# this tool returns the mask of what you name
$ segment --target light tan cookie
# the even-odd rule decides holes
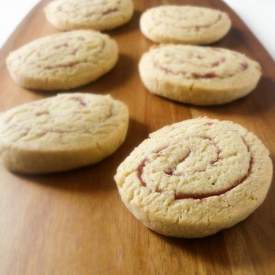
[[[58,95],[47,99],[32,102],[14,108],[1,115],[0,122],[0,145],[1,157],[6,167],[12,171],[29,174],[34,174],[64,171],[92,164],[100,161],[114,152],[123,142],[127,132],[129,116],[126,105],[110,96],[106,96],[78,93]]]
[[[164,5],[162,6],[152,8],[144,12],[140,21],[140,27],[143,34],[152,41],[160,43],[174,43],[197,44],[207,44],[215,42],[219,40],[227,34],[231,27],[231,21],[227,14],[218,10],[208,8],[189,6]]]
[[[95,80],[112,69],[115,65],[118,59],[118,47],[116,42],[107,35],[97,32],[96,31],[76,31],[56,34],[41,38],[34,41],[11,53],[7,59],[7,66],[12,77],[20,86],[31,89],[46,90],[65,90],[75,88],[89,83]]]
[[[119,167],[115,178],[121,198],[126,206],[134,215],[138,219],[148,227],[162,235],[191,238],[207,236],[234,225],[247,217],[262,203],[265,198],[271,183],[272,173],[272,164],[268,151],[259,139],[253,134],[237,124],[227,121],[221,121],[204,118],[183,121],[163,128],[153,133],[133,151]]]
[[[261,68],[259,64],[240,53],[226,49],[183,45],[169,45],[169,44],[153,48],[142,56],[139,66],[139,70],[141,78],[146,88],[153,93],[177,101],[199,105],[207,105],[224,104],[245,96],[255,88],[261,76]]]
[[[132,0],[54,0],[46,7],[45,11],[47,18],[57,29],[62,30],[84,29],[107,30],[113,29],[126,23],[131,19],[134,11],[134,6]]]

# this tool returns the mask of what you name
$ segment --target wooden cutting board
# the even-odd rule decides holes
[[[88,92],[109,93],[127,103],[130,109],[131,117],[129,132],[126,142],[114,155],[94,166],[63,174],[39,177],[29,177],[13,175],[0,166],[0,275],[34,275],[147,274],[269,274],[275,274],[275,215],[274,182],[267,198],[262,206],[244,222],[232,228],[208,238],[193,240],[176,239],[163,237],[148,230],[129,213],[120,201],[113,178],[117,166],[149,133],[167,124],[198,116],[207,116],[215,118],[232,120],[241,124],[257,134],[270,150],[274,160],[275,152],[275,65],[271,58],[245,25],[225,4],[217,0],[165,1],[141,0],[136,2],[136,11],[133,19],[128,25],[109,33],[119,42],[121,53],[119,62],[114,70],[94,83],[82,89]],[[259,61],[263,66],[264,75],[257,89],[250,95],[234,103],[219,107],[201,108],[178,104],[149,94],[142,86],[137,71],[137,64],[141,54],[152,45],[141,34],[138,27],[139,18],[142,11],[151,6],[169,2],[174,3],[202,5],[217,8],[228,12],[233,22],[233,30],[217,45],[242,52]],[[9,77],[5,65],[5,58],[8,52],[36,38],[55,32],[45,19],[42,7],[49,1],[42,1],[23,21],[0,52],[0,111],[39,98],[52,95],[32,92],[18,88]]]

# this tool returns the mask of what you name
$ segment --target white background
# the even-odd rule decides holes
[[[223,0],[228,4],[235,10],[246,23],[266,48],[268,50],[275,61],[275,0]],[[40,0],[0,0],[0,47],[2,47],[6,40],[20,22],[29,11]]]

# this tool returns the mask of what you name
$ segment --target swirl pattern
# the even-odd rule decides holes
[[[73,94],[61,94],[53,98],[37,101],[17,107],[4,114],[1,120],[1,131],[0,135],[1,139],[13,143],[19,142],[26,145],[30,143],[34,143],[42,141],[43,148],[54,147],[60,148],[60,146],[76,146],[79,142],[83,144],[89,142],[92,135],[96,136],[105,132],[101,129],[107,126],[112,130],[118,126],[118,121],[121,115],[120,111],[118,107],[123,108],[119,101],[115,101],[109,96],[104,96],[77,93]],[[70,134],[77,134],[78,140],[74,140]],[[62,138],[62,144],[58,141]],[[109,129],[105,129],[107,133]]]
[[[206,209],[200,208],[203,206],[216,205],[217,209],[219,204],[225,201],[235,209],[243,204],[242,198],[245,202],[249,201],[249,205],[244,207],[246,216],[254,210],[264,198],[271,182],[272,166],[267,150],[257,138],[239,125],[230,122],[213,120],[204,118],[185,121],[166,127],[154,133],[133,151],[130,155],[119,167],[115,178],[123,201],[130,210],[149,227],[163,234],[185,236],[186,232],[185,224],[193,221],[192,212],[201,217],[202,213],[196,213],[198,210],[206,213]],[[231,224],[238,222],[239,218],[236,213],[236,217],[232,217]],[[214,230],[219,230],[225,226],[224,224]],[[210,214],[206,214],[207,218],[211,220]],[[165,227],[160,221],[168,223]],[[258,195],[256,189],[261,190]],[[254,203],[249,199],[253,197]]]
[[[114,152],[120,145],[124,141],[128,126],[128,111],[126,106],[122,102],[115,100],[109,96],[76,93],[72,94],[61,94],[57,96],[46,99],[36,101],[13,108],[2,115],[0,121],[0,148],[5,165],[13,171],[18,171],[24,173],[36,173],[62,171],[94,163],[99,161]]]
[[[195,7],[187,6],[183,7],[171,6],[168,9],[165,5],[164,7],[160,7],[156,9],[151,10],[151,15],[152,19],[157,26],[164,25],[170,27],[182,29],[194,29],[198,31],[203,28],[208,28],[218,23],[222,19],[223,13],[217,10]]]
[[[189,46],[168,46],[151,52],[152,61],[156,69],[161,70],[169,74],[179,75],[180,76],[187,79],[214,78],[229,78],[248,69],[248,60],[243,56],[235,52],[218,48],[208,48]]]
[[[88,28],[98,30],[102,30],[111,29],[119,26],[129,21],[133,14],[133,5],[132,0],[62,0],[55,0],[50,3],[46,8],[46,14],[48,19],[53,25],[59,29],[65,30],[69,30],[83,28]]]
[[[208,147],[208,150],[195,150],[196,147],[189,144],[188,139],[182,145],[177,144],[176,146],[180,146],[182,149],[182,156],[178,152],[179,157],[171,160],[167,156],[174,149],[168,146],[154,152],[149,156],[144,159],[138,167],[137,172],[141,185],[151,188],[160,193],[171,188],[164,186],[163,190],[159,185],[155,186],[153,181],[149,179],[147,183],[146,178],[146,174],[151,168],[149,167],[157,165],[152,162],[161,162],[160,158],[165,158],[169,159],[166,164],[163,171],[156,173],[161,173],[169,182],[171,177],[173,177],[172,182],[173,185],[177,186],[174,196],[176,200],[179,199],[201,199],[224,194],[237,186],[246,180],[250,175],[253,164],[253,157],[245,140],[241,137],[241,144],[243,141],[243,146],[247,148],[247,152],[243,152],[241,161],[244,161],[248,163],[243,171],[233,179],[223,184],[221,182],[218,177],[211,177],[211,182],[206,182],[202,191],[190,192],[194,188],[190,185],[182,188],[181,185],[190,182],[190,177],[196,177],[200,180],[210,173],[214,173],[219,176],[219,171],[225,163],[230,162],[223,155],[222,151],[215,142],[214,138],[207,136],[191,136],[192,142],[201,143],[203,148]],[[207,159],[196,163],[197,168],[194,167],[194,160],[191,158],[199,159],[199,157]],[[226,172],[224,169],[223,171],[224,175]],[[237,157],[237,153],[233,156]]]
[[[152,93],[182,102],[200,105],[210,105],[226,103],[246,95],[256,87],[261,75],[261,68],[259,64],[240,53],[230,50],[219,48],[168,44],[152,48],[142,56],[139,65],[139,70],[141,78],[146,88]]]
[[[229,31],[231,24],[229,17],[225,13],[218,10],[192,6],[182,6],[164,5],[147,10],[141,17],[141,29],[145,36],[156,42],[186,43],[193,44],[206,44],[214,42],[221,38]]]
[[[45,90],[49,89],[67,89],[86,84],[94,80],[110,70],[116,64],[118,57],[118,47],[115,41],[108,36],[95,31],[75,31],[65,33],[52,35],[47,37],[36,40],[11,53],[7,60],[8,67],[12,77],[20,84],[24,85],[25,87]]]

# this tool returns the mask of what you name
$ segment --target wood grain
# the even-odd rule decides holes
[[[126,142],[115,154],[97,165],[68,173],[41,177],[24,177],[12,174],[0,167],[0,275],[38,275],[135,274],[269,274],[275,274],[275,217],[274,182],[265,203],[245,221],[235,227],[210,237],[198,240],[190,240],[167,238],[154,234],[133,218],[120,201],[113,179],[116,168],[129,152],[151,132],[165,125],[188,118],[207,115],[215,118],[232,120],[241,124],[253,131],[263,140],[271,152],[273,160],[275,155],[275,83],[274,62],[244,24],[231,10],[218,0],[165,1],[141,0],[136,2],[136,10],[134,18],[129,24],[109,33],[119,42],[121,53],[120,61],[114,70],[96,82],[81,89],[88,92],[109,93],[128,104],[131,114],[131,120],[129,132]],[[178,104],[149,94],[143,87],[138,76],[137,65],[140,55],[152,45],[139,33],[138,24],[140,13],[150,6],[168,2],[172,3],[193,4],[219,8],[229,13],[233,21],[233,28],[226,38],[216,45],[240,51],[261,62],[263,66],[264,75],[257,89],[249,96],[226,106],[201,108]],[[15,85],[9,77],[4,62],[8,52],[35,38],[56,32],[45,20],[42,10],[47,1],[42,1],[25,19],[0,52],[0,112],[13,106],[39,98],[50,95],[23,90]]]

